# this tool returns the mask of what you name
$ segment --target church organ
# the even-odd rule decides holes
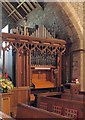
[[[22,86],[31,86],[32,84],[32,70],[35,71],[36,71],[37,68],[38,74],[40,74],[40,70],[39,72],[38,69],[43,69],[46,73],[46,74],[50,74],[47,76],[50,76],[53,80],[53,74],[55,73],[55,80],[57,78],[57,82],[55,86],[60,86],[61,84],[61,60],[62,54],[65,50],[65,46],[66,42],[64,40],[49,38],[41,38],[26,36],[25,35],[13,34],[2,33],[2,44],[3,42],[8,43],[5,47],[2,47],[2,50],[5,52],[11,45],[12,47],[12,51],[16,53],[16,68],[15,66],[16,74],[16,85],[17,87]],[[4,77],[5,67],[5,63],[3,63],[3,75]],[[51,71],[57,70],[57,76],[55,72],[53,72]],[[3,59],[5,62],[5,55],[4,53]],[[50,69],[50,72],[48,73],[48,69]],[[46,70],[47,68],[47,72]],[[38,76],[39,78],[39,75]]]
[[[37,88],[45,88],[45,89],[50,87],[50,89],[55,88],[57,89],[57,87],[61,88],[61,59],[66,47],[65,48],[66,43],[64,40],[49,38],[41,38],[33,37],[25,35],[16,34],[2,33],[1,35],[0,33],[0,38],[2,41],[3,60],[3,61],[2,69],[3,77],[5,76],[5,72],[6,64],[5,65],[6,59],[6,52],[10,50],[10,45],[12,49],[13,65],[13,70],[14,78],[12,78],[13,82],[15,82],[16,83],[14,89],[13,88],[13,93],[10,99],[10,101],[13,101],[11,105],[11,111],[14,115],[16,114],[17,104],[17,103],[21,103],[30,104],[30,101],[33,99],[30,97],[32,94],[32,83],[36,84],[36,87],[38,82],[40,82],[41,83],[37,85],[39,86],[34,89],[37,90]],[[4,47],[3,45],[4,42]],[[47,82],[44,82],[45,81]]]

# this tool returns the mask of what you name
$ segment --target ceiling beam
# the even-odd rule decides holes
[[[28,13],[21,4],[21,7],[26,14],[28,14]],[[20,1],[16,0],[18,4],[20,3],[18,2]]]
[[[33,11],[34,7],[30,2],[29,2],[27,2],[27,3]]]
[[[18,11],[16,9],[15,13],[20,17],[18,18],[22,19],[22,17]],[[9,1],[8,3],[13,10],[15,9],[11,3]]]
[[[18,15],[17,17],[17,14],[15,12],[10,16],[14,16],[13,15],[19,20],[20,19]],[[9,8],[13,10],[11,7]],[[7,3],[8,3],[8,2],[7,1]],[[8,16],[9,18],[9,15]]]
[[[23,6],[29,11],[27,12],[31,12],[30,8],[25,4],[27,3],[23,3]]]
[[[36,7],[42,7],[38,4],[37,0],[31,0],[31,1],[35,6]]]
[[[7,13],[9,10],[9,13],[13,11],[12,10],[8,5],[6,1],[5,3],[4,1],[3,6],[4,4],[7,9]],[[18,20],[20,19],[16,16],[15,12],[14,15],[17,20]]]
[[[6,7],[6,6],[2,4],[2,6],[7,12],[8,10],[8,15],[10,12]],[[16,22],[17,20],[13,15],[12,17]]]
[[[39,1],[35,0],[36,7],[41,7],[41,5],[37,2]]]
[[[23,0],[16,8],[16,9],[14,7],[14,9],[8,16],[8,17],[12,15],[16,10],[17,12],[17,10],[25,1],[26,0]]]

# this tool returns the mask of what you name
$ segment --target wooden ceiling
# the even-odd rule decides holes
[[[18,20],[22,19],[32,11],[36,8],[38,7],[42,7],[43,9],[43,4],[39,2],[35,1],[37,2],[32,2],[32,0],[29,1],[31,2],[26,2],[26,0],[15,0],[15,2],[9,2],[9,0],[3,0],[2,5],[2,6],[6,11],[8,13],[8,17],[12,17],[15,21],[20,21]]]

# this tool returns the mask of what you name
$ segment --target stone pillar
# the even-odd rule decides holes
[[[82,77],[83,74],[83,76],[81,83],[83,83],[81,86],[81,90],[85,91],[85,34],[84,36],[85,30],[85,13],[84,15],[85,11],[85,1],[83,4],[83,46],[84,50],[81,54],[81,59],[84,59],[82,61],[82,65],[83,69],[82,67],[81,70],[82,75],[80,76]],[[83,70],[83,72],[82,74],[82,68]]]
[[[85,52],[84,50],[83,57],[83,91],[85,91]]]
[[[80,79],[81,87],[81,91],[85,91],[85,51],[81,51],[80,54],[80,60],[81,58],[80,63]]]
[[[82,49],[81,53],[80,51],[80,56],[81,60],[80,61],[80,78],[81,82],[80,80],[81,86],[81,91],[85,91],[85,34],[84,36],[85,30],[85,13],[84,15],[85,9],[85,1],[83,4],[83,37],[80,42],[80,46]]]
[[[80,71],[80,78],[81,82],[80,80],[81,86],[81,91],[85,91],[85,34],[84,36],[85,30],[85,14],[84,16],[85,8],[85,1],[83,4],[83,36],[80,42],[80,47],[82,50],[80,53],[80,59],[81,57],[80,66],[81,64]]]

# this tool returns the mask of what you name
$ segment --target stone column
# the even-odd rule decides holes
[[[84,92],[85,90],[85,34],[84,36],[85,30],[85,13],[84,15],[85,11],[85,1],[83,4],[83,44],[84,50],[82,54],[83,60],[83,64],[82,62],[83,66],[83,75],[82,73],[83,77],[83,81],[80,82],[82,83],[83,82],[82,86],[81,87],[81,91],[83,89]]]
[[[81,51],[80,54],[80,79],[81,87],[81,91],[85,91],[85,51]]]
[[[80,46],[82,49],[82,51],[80,53],[80,59],[81,57],[80,66],[81,64],[80,71],[80,78],[81,82],[80,80],[81,86],[81,91],[85,91],[85,34],[84,36],[85,30],[85,13],[84,15],[85,11],[85,1],[83,4],[83,37],[80,42]]]
[[[84,16],[85,8],[85,2],[83,5],[83,36],[80,42],[80,48],[82,49],[80,53],[80,79],[81,87],[81,91],[85,91],[85,35],[84,37],[85,29],[85,14]]]

